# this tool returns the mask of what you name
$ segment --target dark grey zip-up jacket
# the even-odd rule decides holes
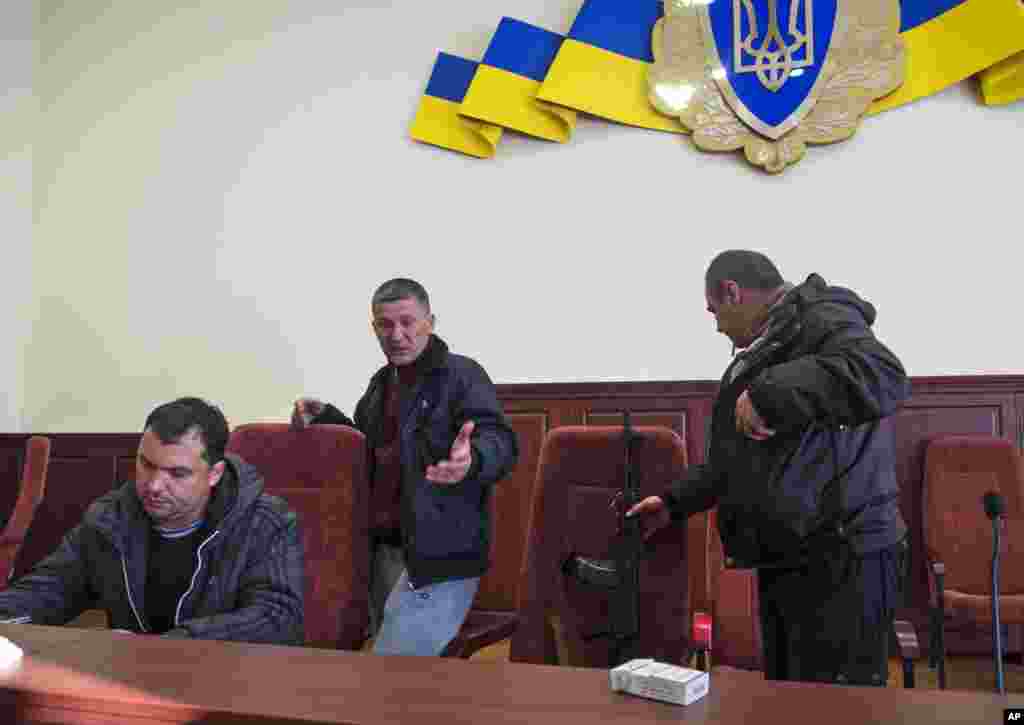
[[[765,333],[730,365],[723,378],[714,406],[708,462],[688,469],[685,476],[662,495],[675,519],[682,518],[717,505],[719,530],[725,554],[743,567],[787,566],[824,553],[844,540],[860,555],[890,547],[907,534],[900,512],[892,430],[880,422],[898,410],[910,393],[910,385],[900,360],[870,331],[876,316],[875,307],[848,289],[827,285],[819,275],[813,275],[789,292],[772,311]],[[745,390],[774,436],[760,442],[736,431],[735,404]]]
[[[196,567],[189,588],[176,605],[176,626],[164,636],[300,645],[304,640],[303,612],[304,558],[297,517],[280,498],[263,493],[264,484],[256,468],[229,454],[225,471],[208,506],[204,537],[198,549]],[[145,587],[151,522],[137,498],[134,483],[129,482],[93,502],[79,524],[65,536],[59,548],[0,594],[0,613],[7,617],[30,617],[35,624],[63,625],[88,609],[105,609],[111,628],[147,633]]]

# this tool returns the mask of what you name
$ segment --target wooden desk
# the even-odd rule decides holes
[[[655,723],[659,722],[748,723],[826,722],[830,725],[901,722],[912,723],[1000,723],[1005,707],[1024,705],[1024,697],[950,691],[913,691],[766,682],[747,673],[713,673],[710,693],[704,700],[683,708],[610,692],[604,670],[501,663],[480,663],[451,659],[376,656],[366,653],[216,642],[173,640],[80,629],[0,625],[0,634],[17,643],[27,653],[19,671],[0,677],[0,721],[7,723],[405,723],[454,725],[458,723],[592,725],[599,722]]]

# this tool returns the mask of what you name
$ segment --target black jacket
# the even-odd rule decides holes
[[[472,359],[449,352],[445,342],[433,335],[418,362],[423,371],[399,412],[399,441],[402,470],[401,497],[401,536],[409,579],[417,587],[446,580],[481,576],[489,567],[490,528],[489,501],[492,486],[509,474],[518,460],[518,441],[500,406],[494,385],[482,367]],[[473,463],[467,478],[455,485],[435,484],[425,479],[425,467],[447,458],[452,444],[465,421],[476,422],[471,440]],[[384,415],[386,376],[394,374],[392,366],[386,365],[375,373],[354,412],[355,426],[366,436],[368,448],[372,450],[380,439]],[[334,406],[329,406],[313,423],[345,423]],[[373,458],[370,454],[371,482]]]
[[[164,636],[299,645],[303,644],[304,555],[296,516],[280,498],[263,493],[263,481],[255,468],[236,457],[228,455],[226,469],[211,498],[206,515],[206,533],[197,553],[198,561],[191,588],[179,600],[176,626]],[[91,503],[81,522],[65,536],[59,548],[0,594],[0,610],[6,617],[29,616],[34,624],[62,625],[89,608],[105,609],[111,628],[147,633],[145,587],[151,522],[136,495],[134,483],[129,482]]]
[[[685,476],[663,495],[675,519],[718,505],[718,524],[725,554],[741,566],[784,566],[803,561],[845,540],[860,554],[887,548],[905,537],[906,529],[899,510],[892,431],[881,419],[893,414],[910,394],[909,382],[900,361],[871,332],[876,309],[847,288],[829,287],[819,275],[811,275],[804,283],[788,292],[772,310],[765,333],[733,361],[724,376],[714,405],[707,463],[689,468]],[[735,429],[735,404],[744,389],[774,435],[763,442],[750,439]]]

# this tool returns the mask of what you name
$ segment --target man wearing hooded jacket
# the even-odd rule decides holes
[[[489,564],[490,531],[489,502],[493,486],[510,473],[518,458],[518,441],[503,412],[494,386],[483,367],[473,359],[450,352],[444,341],[434,333],[435,320],[425,288],[413,279],[395,278],[382,284],[371,298],[372,329],[388,362],[373,375],[351,421],[334,406],[308,397],[296,401],[291,423],[298,429],[310,424],[352,424],[366,435],[370,465],[373,556],[370,593],[373,653],[430,656],[441,654],[460,628]]]
[[[758,569],[764,669],[766,678],[884,686],[887,680],[887,643],[904,576],[906,527],[899,512],[892,431],[881,421],[895,412],[909,395],[909,382],[899,359],[874,336],[875,307],[846,288],[831,286],[814,273],[798,286],[786,283],[768,257],[753,251],[734,250],[721,253],[711,263],[704,278],[707,309],[739,351],[723,376],[713,410],[707,462],[688,468],[681,480],[660,496],[648,497],[632,508],[629,515],[641,515],[647,537],[669,522],[716,506],[726,565]]]
[[[303,610],[304,559],[297,518],[282,500],[263,492],[263,481],[254,467],[224,451],[228,438],[228,425],[219,409],[198,398],[182,398],[157,407],[146,419],[137,454],[135,479],[96,500],[53,553],[0,593],[0,615],[13,620],[48,625],[63,625],[88,609],[105,609],[110,627],[121,632],[175,637],[299,645],[304,641]]]

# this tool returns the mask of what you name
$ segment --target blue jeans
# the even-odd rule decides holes
[[[411,588],[407,572],[403,567],[388,596],[384,605],[372,651],[377,654],[429,656],[439,656],[458,632],[475,598],[479,585],[480,578],[450,580],[422,587],[415,590]],[[379,556],[373,578],[380,580],[384,574]]]

